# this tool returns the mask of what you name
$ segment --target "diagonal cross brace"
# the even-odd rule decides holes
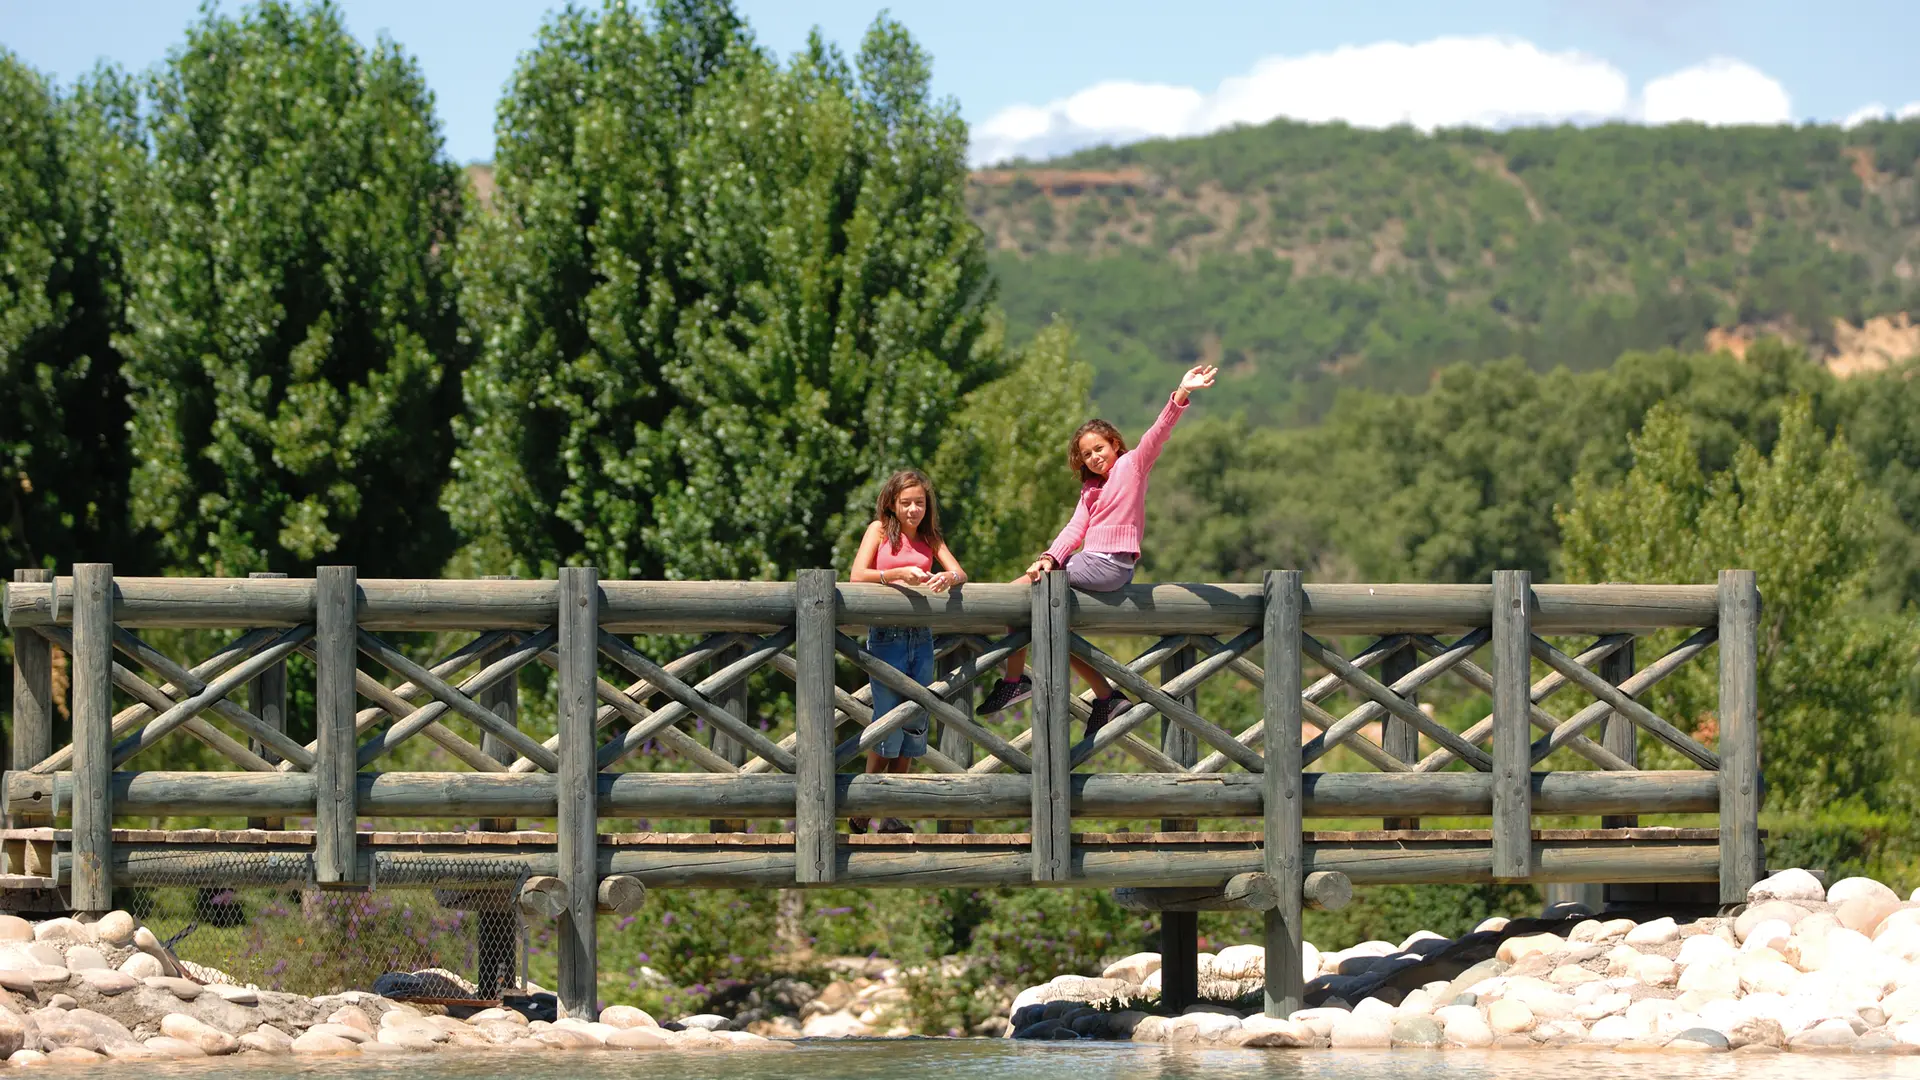
[[[709,675],[690,689],[702,698],[716,695],[771,661],[794,642],[795,628],[787,627],[752,644],[742,656]],[[599,751],[599,768],[605,770],[637,751],[648,742],[695,713],[684,704],[676,699],[655,711],[646,720],[631,727],[618,738],[602,746]],[[516,762],[511,771],[524,771],[521,762]],[[755,762],[749,762],[741,771],[750,771]],[[648,684],[658,689],[649,678]]]
[[[981,726],[952,703],[942,700],[935,690],[921,684],[875,656],[843,634],[835,631],[835,649],[875,679],[942,722],[953,727],[986,751],[1007,762],[1019,772],[1030,773],[1033,767],[1032,759],[995,733]]]
[[[285,631],[271,643],[192,694],[173,705],[114,748],[113,763],[118,766],[202,712],[212,710],[284,756],[299,768],[311,769],[315,761],[301,745],[236,705],[230,710],[218,710],[215,704],[262,672],[281,662],[314,633],[313,626],[301,626]]]
[[[1115,747],[1133,757],[1153,772],[1174,773],[1183,771],[1181,764],[1150,743],[1130,731],[1105,745]],[[1176,635],[1163,638],[1127,664],[1128,670],[1143,673],[1158,666],[1183,648],[1187,642],[1186,635]],[[1085,722],[1090,713],[1093,691],[1089,689],[1070,697],[1069,706],[1075,719]],[[1011,744],[1024,752],[1031,746],[1033,733],[1030,727],[1011,739]],[[1003,766],[996,759],[974,764],[969,771],[976,774],[991,773]],[[1150,706],[1145,706],[1144,718],[1156,714]],[[1088,745],[1088,740],[1083,736],[1075,750]]]
[[[1070,648],[1110,681],[1136,693],[1166,717],[1224,753],[1250,772],[1261,772],[1265,765],[1260,754],[1236,742],[1231,733],[1200,717],[1198,713],[1076,634],[1070,637]]]
[[[1544,732],[1552,732],[1561,721],[1539,705],[1570,684],[1562,675],[1552,673],[1533,684],[1529,690],[1529,720]],[[1585,738],[1575,738],[1568,745],[1571,750],[1604,769],[1611,771],[1631,771],[1634,767],[1607,749]],[[1631,641],[1631,635],[1620,634],[1602,637],[1591,647],[1574,659],[1589,668]],[[1491,694],[1494,684],[1491,674],[1470,660],[1458,665],[1457,674],[1476,689]],[[1425,773],[1440,771],[1457,759],[1448,749],[1440,748],[1421,760],[1415,771]],[[1493,719],[1490,713],[1461,734],[1463,738],[1477,745],[1492,733]],[[1439,652],[1445,645],[1430,636],[1420,635],[1415,638],[1415,646],[1430,653]],[[1543,757],[1536,742],[1531,760],[1536,763]]]
[[[491,767],[474,764],[480,771],[504,771],[504,767],[471,743],[450,731],[436,737],[439,718],[456,707],[441,696],[416,708],[412,707],[397,693],[389,691],[369,675],[365,680],[380,688],[379,692],[369,694],[365,683],[356,680],[363,694],[379,703],[395,716],[395,723],[379,736],[359,748],[357,760],[362,768],[390,753],[407,740],[423,732],[464,760],[469,760],[468,750],[492,763]],[[529,637],[464,681],[452,693],[472,699],[513,676],[557,640],[557,629],[549,627]],[[459,742],[465,751],[448,745],[448,737]],[[513,728],[489,710],[501,726]],[[441,677],[430,669],[421,669],[436,678]],[[415,678],[412,683],[432,691]],[[532,743],[531,737],[522,735],[523,741]],[[393,705],[407,711],[395,711]]]
[[[1411,694],[1448,671],[1463,663],[1491,638],[1491,629],[1479,628],[1464,635],[1449,646],[1395,681],[1387,690],[1398,697]],[[1334,745],[1356,736],[1366,725],[1382,719],[1389,710],[1378,701],[1369,701],[1358,706],[1305,744],[1302,750],[1303,766],[1319,759]]]
[[[1195,690],[1213,676],[1230,667],[1233,661],[1261,642],[1262,628],[1254,627],[1239,634],[1219,652],[1177,674],[1159,688],[1161,692],[1175,699]],[[1089,740],[1083,740],[1074,750],[1071,762],[1076,767],[1131,732],[1160,711],[1152,703],[1143,701],[1133,705],[1122,715],[1111,720]],[[1185,646],[1187,641],[1183,635],[1176,639],[1166,639],[1160,644],[1170,652]],[[1128,665],[1132,671],[1137,665]]]
[[[1559,726],[1550,735],[1546,749],[1548,753],[1615,711],[1704,768],[1718,770],[1720,757],[1633,699],[1717,640],[1717,628],[1705,628],[1617,687],[1585,668],[1537,636],[1532,641],[1532,654],[1598,700]]]
[[[1344,685],[1339,676],[1330,674],[1320,678],[1301,695],[1308,719],[1324,729],[1335,719],[1317,705]],[[1351,663],[1361,667],[1372,665],[1404,647],[1408,640],[1405,634],[1395,634],[1380,639],[1352,659]],[[1385,771],[1396,771],[1392,763],[1397,759],[1362,739],[1354,738],[1345,743],[1362,757]],[[1253,683],[1255,689],[1264,688],[1264,671],[1249,659],[1242,657],[1233,662],[1233,670]],[[1185,771],[1197,774],[1211,774],[1223,771],[1229,760],[1224,754],[1215,752]],[[1258,718],[1235,737],[1236,741],[1250,747],[1264,741],[1264,718]],[[1203,635],[1196,635],[1189,640],[1202,650],[1211,653],[1223,648],[1220,643]],[[1368,746],[1378,752],[1379,761],[1367,753]]]
[[[796,772],[797,764],[793,754],[783,750],[760,731],[734,716],[731,712],[709,700],[698,691],[640,653],[625,641],[603,629],[598,638],[600,652],[636,676],[651,681],[658,690],[695,715],[713,724],[740,743],[786,772]]]
[[[1343,679],[1347,684],[1382,706],[1386,712],[1412,725],[1437,743],[1448,748],[1479,771],[1491,771],[1493,763],[1489,755],[1430,717],[1366,673],[1327,648],[1310,635],[1302,634],[1302,651],[1309,657]]]
[[[428,692],[459,714],[529,758],[549,772],[557,772],[559,765],[557,757],[515,726],[508,723],[428,669],[415,662],[365,629],[357,629],[357,643],[360,651]],[[488,670],[498,667],[503,661],[489,666]]]

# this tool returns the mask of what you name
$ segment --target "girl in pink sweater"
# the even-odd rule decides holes
[[[1142,545],[1145,499],[1151,470],[1193,391],[1212,386],[1218,367],[1200,364],[1186,372],[1161,414],[1130,452],[1117,428],[1101,418],[1089,421],[1075,432],[1068,449],[1069,467],[1080,474],[1084,484],[1073,516],[1049,547],[1016,581],[1032,583],[1045,571],[1065,567],[1072,587],[1089,592],[1112,592],[1130,583]],[[998,680],[977,711],[982,716],[995,714],[1032,697],[1032,681],[1024,674],[1025,650],[1008,658],[1006,677]],[[1088,738],[1129,703],[1091,666],[1075,656],[1071,665],[1097,694],[1085,729]]]

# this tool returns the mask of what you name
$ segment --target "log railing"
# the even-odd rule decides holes
[[[830,571],[803,571],[793,583],[601,581],[593,568],[565,568],[557,580],[374,580],[325,566],[312,578],[116,578],[105,564],[77,564],[71,578],[18,570],[4,600],[15,665],[5,886],[65,886],[77,911],[106,909],[114,883],[137,884],[154,861],[204,842],[305,850],[316,884],[365,884],[372,858],[520,859],[557,878],[563,1001],[591,1002],[596,901],[609,874],[647,885],[1096,885],[1187,898],[1169,912],[1168,934],[1192,924],[1193,891],[1239,881],[1242,895],[1278,897],[1269,914],[1270,1008],[1298,1003],[1300,918],[1307,874],[1345,873],[1352,881],[1713,881],[1733,904],[1760,875],[1756,660],[1758,596],[1751,571],[1723,571],[1718,585],[1533,585],[1525,572],[1500,571],[1488,585],[1307,585],[1291,570],[1252,585],[1143,584],[1109,595],[1075,594],[1057,571],[1033,586],[970,584],[950,594],[836,582]],[[1636,699],[1717,642],[1719,674],[1718,745],[1709,747]],[[1037,687],[1021,731],[972,715],[975,688],[1013,651],[1025,647]],[[942,674],[924,688],[868,652],[851,627],[922,626],[935,631]],[[939,728],[919,774],[845,772],[889,732],[925,713]],[[311,817],[311,833],[115,833],[115,818],[228,816],[260,826]],[[1073,691],[1069,659],[1087,661],[1136,702],[1090,739],[1073,737],[1090,697]],[[1449,676],[1492,699],[1485,719],[1457,732],[1421,709],[1418,696]],[[141,771],[140,756],[165,738],[197,738],[235,771]],[[519,677],[535,665],[553,669],[555,735],[543,740],[522,729]],[[138,636],[152,630],[240,630],[233,642],[196,664],[180,663]],[[1251,721],[1221,724],[1200,709],[1199,688],[1224,674],[1259,696]],[[312,661],[314,740],[287,735],[287,659]],[[361,818],[443,818],[491,828],[465,844],[443,834],[363,834]],[[835,828],[847,816],[938,820],[941,835],[847,837]],[[53,746],[52,649],[70,657],[72,744]],[[709,819],[711,834],[601,834],[602,819]],[[467,631],[472,637],[439,661],[419,660],[383,634]],[[398,748],[427,739],[460,771],[380,771]],[[747,678],[762,671],[791,686],[791,714],[752,710]],[[1719,833],[1635,829],[1640,814],[1717,813]],[[1075,834],[1074,818],[1160,820],[1157,834]],[[1635,636],[1658,630],[1691,635],[1636,672]],[[1640,771],[1641,738],[1667,746],[1696,769]],[[1309,833],[1310,817],[1380,817],[1374,833]],[[1534,830],[1541,815],[1602,815],[1603,831]],[[1490,833],[1419,831],[1419,818],[1487,817]],[[1198,819],[1257,818],[1256,832],[1193,833]],[[961,835],[984,819],[1028,819],[1027,834]],[[676,657],[649,654],[646,633],[698,638]],[[876,717],[867,678],[897,689],[907,703]],[[1152,640],[1128,662],[1093,641],[1117,637]],[[791,833],[740,834],[749,818],[792,821]],[[1592,700],[1563,718],[1545,705],[1568,690]],[[1374,771],[1323,772],[1338,747]],[[553,818],[553,834],[511,833],[518,818]],[[1561,749],[1589,768],[1539,771]],[[671,760],[676,771],[628,771],[644,756]],[[1145,772],[1093,771],[1122,753]],[[1337,637],[1369,642],[1343,656]]]

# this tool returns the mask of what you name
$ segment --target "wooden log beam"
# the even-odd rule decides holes
[[[703,697],[721,692],[760,667],[768,663],[796,641],[796,629],[789,625],[752,645],[745,655],[708,676],[692,687],[694,693]],[[600,748],[598,759],[600,769],[610,768],[674,725],[695,715],[682,701],[674,700],[655,711],[643,722],[637,723],[617,739]],[[523,760],[512,765],[511,771],[519,772],[532,767]]]
[[[1761,600],[1753,570],[1722,570],[1718,581],[1720,646],[1719,711],[1721,757],[1720,856],[1720,899],[1723,906],[1744,903],[1750,889],[1764,871],[1764,851],[1759,833],[1761,794],[1758,713],[1758,649]]]
[[[595,908],[600,874],[596,859],[598,843],[597,769],[595,751],[596,673],[600,650],[600,586],[596,567],[565,567],[560,570],[560,598],[557,622],[560,660],[557,733],[560,741],[554,771],[558,784],[556,860],[557,876],[566,884],[567,894],[558,911],[555,932],[558,974],[557,995],[571,1016],[597,1015],[597,925]],[[524,754],[525,748],[511,739],[504,739]]]
[[[1412,733],[1413,745],[1417,748],[1420,728],[1404,719],[1404,713],[1419,711],[1411,696],[1422,686],[1462,663],[1490,638],[1488,630],[1476,629],[1426,661],[1403,672],[1389,685],[1375,682],[1382,692],[1398,700],[1404,707],[1389,708],[1378,699],[1365,702],[1325,729],[1302,748],[1303,762],[1311,764],[1341,742],[1353,748],[1357,733],[1372,722],[1397,720],[1403,729]],[[1381,750],[1411,770],[1411,758],[1382,746]],[[1333,673],[1344,678],[1345,670],[1364,671],[1363,666],[1342,659],[1347,668]],[[1412,650],[1404,648],[1396,657]],[[1322,650],[1328,657],[1333,655],[1330,650]],[[1320,653],[1314,653],[1315,660],[1321,660]],[[1333,666],[1322,660],[1323,666]]]
[[[1022,772],[1032,772],[1033,760],[939,696],[951,687],[943,682],[932,686],[924,686],[879,659],[844,634],[836,633],[834,639],[835,649],[875,680],[886,686],[945,725],[949,725],[961,732],[984,750]]]
[[[1302,891],[1304,900],[1307,906],[1316,910],[1337,911],[1347,907],[1352,898],[1352,880],[1346,873],[1328,870],[1311,873],[1304,877]]]
[[[600,652],[637,677],[651,682],[657,689],[696,716],[724,731],[755,754],[766,759],[784,771],[793,772],[796,766],[793,755],[785,751],[762,733],[642,654],[616,635],[603,631],[599,635]]]
[[[356,571],[352,566],[324,566],[317,569],[318,600],[315,618],[315,722],[317,747],[314,754],[315,880],[322,884],[368,881],[359,872],[356,795],[355,680],[357,661],[354,626]]]
[[[832,570],[810,569],[799,572],[795,587],[796,672],[795,677],[795,865],[792,875],[799,884],[829,883],[836,878],[836,800],[834,746],[835,728],[834,687],[834,621],[836,585]]]
[[[1447,748],[1478,770],[1487,771],[1492,768],[1492,761],[1486,754],[1393,692],[1370,675],[1312,637],[1303,634],[1301,647],[1304,654],[1343,679],[1351,687],[1383,708],[1386,713],[1406,721],[1438,744]]]
[[[558,919],[569,911],[571,904],[571,891],[567,883],[557,876],[541,875],[528,878],[522,885],[515,899],[516,905],[522,913],[530,917],[549,920]]]
[[[285,735],[287,730],[288,678],[287,666],[283,663],[261,673],[246,686],[246,705],[266,727]],[[282,758],[264,743],[255,739],[248,748],[267,764],[276,764]],[[257,817],[249,820],[249,828],[279,829],[283,822],[281,818]],[[285,578],[286,574],[277,572],[254,572],[249,578]]]
[[[1034,684],[1032,701],[1031,820],[1030,872],[1035,882],[1063,881],[1071,875],[1070,730],[1071,687],[1069,610],[1071,589],[1065,571],[1055,569],[1042,574],[1030,587],[1031,631],[1030,668]]]
[[[843,845],[836,851],[836,887],[983,888],[1033,886],[1030,849],[1019,843],[976,848],[917,843],[896,845]],[[1445,883],[1484,884],[1494,881],[1486,832],[1469,839],[1304,839],[1304,872],[1338,871],[1357,885]],[[1655,839],[1535,839],[1536,882],[1713,882],[1719,872],[1719,847],[1716,839]],[[1259,842],[1215,844],[1132,846],[1076,844],[1069,877],[1047,886],[1097,888],[1211,886],[1240,873],[1261,872],[1263,857]],[[634,875],[649,888],[702,888],[795,887],[794,860],[792,844],[743,847],[676,845],[640,846],[599,845],[598,873]],[[408,880],[424,887],[470,887],[476,877],[526,866],[536,874],[551,874],[558,865],[552,846],[502,849],[495,851],[435,851],[382,854],[383,865],[408,866]],[[234,868],[230,845],[204,854],[168,845],[115,842],[113,868],[116,880],[128,885],[178,880],[180,871],[202,861],[208,871],[232,875],[239,885],[250,881]],[[71,856],[61,854],[54,871],[63,882],[71,877]],[[287,883],[286,870],[267,867],[274,883]],[[367,871],[373,854],[362,850],[360,871]]]
[[[1531,684],[1529,717],[1535,727],[1551,736],[1562,723],[1539,705],[1571,684],[1556,671]],[[1563,741],[1569,749],[1604,769],[1628,771],[1624,761],[1586,738],[1572,734]],[[1606,635],[1574,659],[1585,667],[1601,662],[1615,650],[1631,642],[1631,635]],[[1456,666],[1456,672],[1466,683],[1492,696],[1494,683],[1492,674],[1469,659]],[[1422,759],[1414,771],[1429,772],[1444,769],[1457,758],[1443,746]],[[1462,738],[1477,745],[1489,738],[1493,729],[1493,717],[1490,713],[1462,733]],[[1415,635],[1416,647],[1439,653],[1445,646],[1431,637]],[[1542,741],[1535,741],[1531,759],[1536,764],[1546,757]]]
[[[1494,874],[1502,880],[1527,880],[1531,875],[1531,791],[1528,781],[1530,762],[1529,728],[1531,671],[1527,645],[1534,639],[1531,627],[1532,599],[1530,572],[1505,570],[1494,572],[1493,648],[1494,660],[1492,759],[1494,777],[1492,858]]]
[[[1718,756],[1632,698],[1622,687],[1616,687],[1538,637],[1533,637],[1530,644],[1532,655],[1568,678],[1570,682],[1591,694],[1611,713],[1622,715],[1704,768],[1718,769],[1721,763]]]
[[[51,644],[39,634],[16,632],[12,636],[13,679],[9,768],[16,771],[33,769],[52,754],[52,721],[55,709],[52,694],[52,667]],[[15,569],[8,594],[26,585],[51,584],[54,575],[48,569]]]
[[[1263,800],[1263,846],[1260,867],[1275,883],[1278,893],[1276,903],[1265,911],[1263,928],[1264,962],[1264,1013],[1271,1017],[1284,1017],[1301,1008],[1304,991],[1302,893],[1308,853],[1303,834],[1306,805],[1301,739],[1303,718],[1302,673],[1303,622],[1307,599],[1300,570],[1267,571],[1264,577],[1264,630],[1262,716],[1268,732],[1266,766],[1261,777]]]
[[[1122,888],[1114,890],[1114,900],[1123,909],[1142,913],[1246,910],[1265,911],[1277,905],[1280,890],[1272,878],[1260,871],[1236,875],[1218,887]]]
[[[75,749],[72,848],[74,866],[71,901],[76,912],[105,912],[112,909],[112,820],[115,812],[111,801],[112,745],[110,738],[112,718],[112,621],[114,577],[111,563],[83,563],[74,565],[73,650],[71,660],[73,743]]]
[[[1204,719],[1196,711],[1075,633],[1070,639],[1073,653],[1080,656],[1117,687],[1135,694],[1162,714],[1228,756],[1251,772],[1259,772],[1265,765],[1258,753],[1236,742],[1231,733]]]
[[[267,727],[256,716],[228,700],[228,696],[262,673],[281,663],[314,634],[310,627],[295,627],[279,635],[277,639],[164,711],[114,748],[114,759],[116,766],[144,751],[173,730],[211,710],[252,737],[270,746],[298,768],[310,769],[315,761],[305,748],[284,733]],[[176,668],[171,676],[177,683],[189,673]]]
[[[766,820],[794,817],[796,780],[784,774],[635,773],[597,773],[601,816],[626,819],[735,818]],[[361,817],[432,818],[449,816],[551,818],[556,814],[556,779],[550,774],[481,774],[442,772],[357,773],[356,803]],[[312,809],[315,786],[309,774],[144,771],[113,773],[112,792],[118,814],[140,817],[303,816]],[[960,820],[1017,820],[1030,816],[1030,781],[1014,774],[835,774],[837,815]],[[1260,776],[1240,773],[1197,777],[1174,774],[1080,773],[1070,776],[1071,808],[1077,817],[1120,820],[1258,818],[1263,814]],[[1305,818],[1412,816],[1486,817],[1491,813],[1492,777],[1477,773],[1400,774],[1306,773],[1302,779]],[[1575,771],[1530,774],[1535,813],[1573,815],[1714,813],[1720,807],[1719,773],[1703,771],[1617,773]],[[43,815],[72,804],[72,773],[11,775],[4,805],[14,815]]]
[[[464,693],[368,631],[360,629],[356,635],[359,650],[434,696],[437,700],[487,733],[492,734],[543,769],[558,771],[558,757],[532,738],[511,725]],[[516,649],[514,655],[497,662],[480,674],[485,675],[505,666],[522,664],[532,657],[521,658],[522,649]],[[495,678],[505,678],[507,673],[498,673]],[[394,730],[404,726],[408,723],[404,720]],[[477,676],[476,686],[481,685]]]
[[[356,619],[369,630],[536,629],[552,624],[559,594],[556,581],[363,579]],[[313,581],[121,577],[114,618],[123,626],[192,629],[296,625],[311,621],[315,605]],[[793,624],[793,584],[780,582],[604,581],[605,628],[614,633],[684,632],[690,629],[768,632]],[[1456,633],[1491,624],[1492,591],[1489,585],[1373,584],[1306,585],[1306,630],[1323,634]],[[1071,623],[1084,633],[1235,633],[1259,622],[1261,587],[1243,584],[1138,584],[1110,594],[1074,594]],[[1536,633],[1627,632],[1717,624],[1714,585],[1539,585]],[[1031,614],[1027,587],[975,582],[939,596],[872,585],[845,585],[840,591],[836,621],[843,625],[935,626],[945,631],[989,632],[1028,624]],[[7,591],[4,621],[13,628],[53,624],[71,613],[71,578],[47,583],[20,583]]]
[[[597,894],[597,910],[603,914],[627,915],[637,911],[645,902],[647,891],[646,885],[633,875],[611,874],[600,881]]]

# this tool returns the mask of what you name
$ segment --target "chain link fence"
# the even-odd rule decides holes
[[[128,889],[124,905],[168,947],[188,972],[203,980],[316,996],[358,989],[398,997],[448,1001],[490,1001],[525,990],[526,931],[515,900],[529,871],[523,863],[503,861],[478,866],[422,856],[375,856],[369,888],[320,888],[312,882],[311,859],[304,853],[238,852],[183,858],[177,866],[144,866],[139,885]]]

